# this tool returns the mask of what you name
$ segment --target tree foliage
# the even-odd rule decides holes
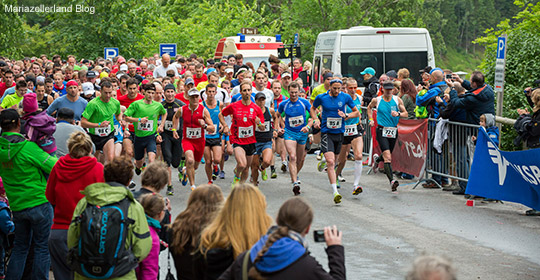
[[[22,27],[23,21],[22,17],[17,14],[18,13],[4,11],[2,14],[2,20],[0,20],[0,56],[15,57],[19,57],[21,53],[23,29]],[[13,5],[16,6],[17,4],[17,0],[0,0],[0,8],[3,9],[7,6]]]

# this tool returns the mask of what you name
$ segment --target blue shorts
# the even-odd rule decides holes
[[[134,143],[134,154],[135,160],[140,160],[144,159],[145,153],[145,148],[147,153],[154,152],[152,153],[157,153],[156,139],[156,135],[148,135],[150,136],[140,137],[135,136]]]
[[[296,132],[285,129],[284,138],[286,140],[291,140],[297,142],[297,144],[301,145],[305,145],[307,140],[308,133],[298,132]]]
[[[272,149],[272,141],[267,141],[269,142],[259,142],[255,143],[256,150],[255,151],[255,155],[262,155],[263,151],[266,149]]]

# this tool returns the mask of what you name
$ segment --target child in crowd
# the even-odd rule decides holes
[[[5,267],[4,258],[6,250],[8,250],[12,243],[9,238],[8,235],[14,232],[15,227],[12,219],[4,187],[0,177],[0,238],[0,279],[5,279]]]
[[[492,114],[487,113],[489,114],[484,114],[480,116],[479,121],[479,125],[480,125],[485,128],[486,131],[489,137],[492,141],[498,148],[499,144],[499,130],[497,126],[495,126],[495,116]],[[471,139],[476,142],[477,138],[476,136],[472,136]]]
[[[139,266],[136,270],[136,275],[138,280],[151,280],[158,279],[159,271],[159,263],[160,239],[158,234],[161,230],[160,221],[165,217],[165,205],[164,198],[159,194],[154,193],[144,195],[140,198],[140,202],[144,209],[152,238],[152,246],[149,254],[143,261],[139,263]]]

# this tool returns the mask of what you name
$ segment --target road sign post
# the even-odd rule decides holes
[[[497,94],[497,101],[496,116],[502,116],[503,102],[504,83],[505,73],[505,63],[507,47],[507,38],[506,34],[498,38],[497,43],[497,55],[495,68],[494,89]]]
[[[110,47],[105,47],[104,50],[104,58],[107,59],[111,59],[119,55],[119,50],[118,48]]]
[[[164,54],[168,54],[172,57],[175,57],[177,53],[177,45],[174,43],[170,43],[172,44],[160,44],[160,56],[163,56]]]

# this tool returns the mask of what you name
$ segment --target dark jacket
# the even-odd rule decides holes
[[[364,104],[369,104],[374,97],[376,99],[379,88],[379,81],[376,76],[372,76],[369,80],[363,82],[363,84],[365,88],[363,95],[363,100]]]
[[[328,257],[330,272],[326,272],[320,264],[309,253],[300,242],[294,240],[288,237],[284,237],[275,242],[268,250],[260,261],[257,262],[255,266],[264,278],[269,279],[346,279],[345,266],[344,247],[340,245],[329,246],[326,250]],[[238,256],[234,263],[221,275],[220,280],[235,279],[242,280],[242,265],[246,252]],[[265,236],[251,248],[248,264],[247,271],[253,266],[253,262],[258,253],[266,243],[267,236]]]
[[[495,115],[494,102],[494,91],[489,85],[485,84],[483,86],[473,89],[469,81],[464,80],[462,84],[463,87],[468,90],[465,94],[458,96],[455,90],[450,91],[451,104],[457,109],[464,109],[466,112],[466,122],[472,124],[479,124],[479,118],[482,114],[489,113]]]

